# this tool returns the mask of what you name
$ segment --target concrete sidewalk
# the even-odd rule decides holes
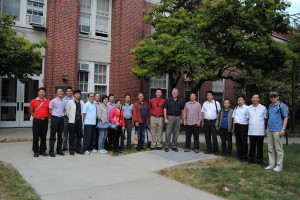
[[[167,153],[163,151],[154,151],[142,152],[114,157],[96,153],[89,155],[80,155],[70,156],[67,152],[67,156],[58,156],[54,158],[48,157],[42,157],[34,158],[31,150],[32,142],[16,142],[12,143],[0,143],[0,160],[7,163],[11,163],[44,200],[81,200],[88,199],[115,200],[126,199],[141,200],[166,199],[179,200],[220,199],[220,198],[208,193],[193,188],[163,177],[154,172],[162,169],[180,164],[216,158],[215,156],[202,154],[195,154],[194,152],[184,153],[182,149],[177,153],[172,151]]]

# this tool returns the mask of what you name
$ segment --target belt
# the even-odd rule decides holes
[[[77,119],[81,119],[83,117],[79,116],[74,117]]]
[[[217,119],[204,119],[207,121],[215,121]]]
[[[182,115],[172,114],[167,114],[167,115],[177,117]]]
[[[59,117],[57,116],[51,115],[51,117],[58,118],[63,118],[64,116]]]
[[[124,120],[132,120],[132,118],[127,118],[129,119],[124,118],[126,119]]]
[[[157,118],[163,117],[163,115],[150,115]]]
[[[44,120],[49,118],[33,118],[36,120]]]

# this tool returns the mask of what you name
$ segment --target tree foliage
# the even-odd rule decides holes
[[[197,91],[204,82],[222,79],[230,79],[235,80],[241,77],[237,75],[259,71],[263,76],[286,66],[286,61],[290,59],[291,53],[286,45],[275,41],[271,36],[271,32],[287,33],[289,29],[287,20],[282,12],[290,5],[280,0],[216,0],[212,1],[208,0],[201,0],[197,1],[187,0],[180,0],[176,1],[168,0],[162,0],[160,5],[156,6],[146,14],[146,20],[155,28],[155,32],[145,39],[140,42],[132,52],[135,64],[133,68],[133,73],[143,80],[148,79],[154,76],[159,77],[168,72],[171,87],[175,87],[182,72],[185,73],[189,78],[197,83],[192,91]]]
[[[22,82],[26,81],[30,76],[35,74],[39,74],[39,68],[41,64],[42,58],[40,48],[46,48],[47,44],[45,40],[38,43],[32,43],[26,39],[24,35],[18,35],[12,27],[14,23],[14,16],[5,15],[0,15],[0,76],[7,76],[10,78],[14,78],[18,79]]]

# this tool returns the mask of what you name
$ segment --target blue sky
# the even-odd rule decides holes
[[[287,10],[289,14],[293,14],[300,13],[300,0],[289,0],[287,1],[291,2],[291,7],[287,9]]]

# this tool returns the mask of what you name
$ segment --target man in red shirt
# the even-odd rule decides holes
[[[46,93],[46,89],[42,87],[38,89],[38,97],[30,101],[30,112],[33,118],[33,124],[32,128],[33,134],[33,145],[34,157],[38,157],[40,155],[44,156],[48,156],[49,155],[45,152],[47,148],[46,143],[46,139],[48,127],[49,110],[49,106],[50,100],[45,98]],[[39,142],[40,139],[40,144]]]
[[[165,101],[166,100],[162,98],[162,90],[159,88],[157,88],[155,93],[156,97],[151,99],[149,105],[150,112],[151,116],[150,119],[151,131],[152,135],[151,148],[149,149],[154,150],[156,147],[158,150],[162,150],[162,146],[163,128],[163,105]]]

